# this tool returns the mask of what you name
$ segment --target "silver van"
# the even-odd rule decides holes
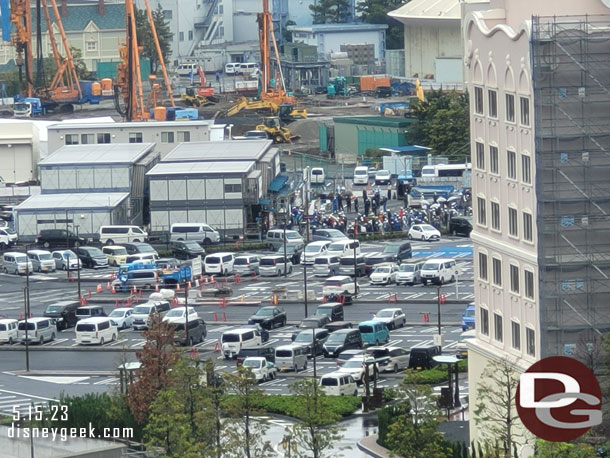
[[[13,273],[16,275],[29,273],[33,273],[33,266],[32,262],[24,253],[18,252],[5,252],[2,257],[3,264],[2,268],[5,273]]]
[[[219,232],[207,224],[193,222],[195,223],[175,223],[170,226],[170,241],[195,241],[202,245],[206,246],[211,244],[220,242],[220,236]]]
[[[260,347],[262,344],[262,337],[258,329],[248,328],[240,328],[227,331],[224,332],[221,337],[222,353],[226,359],[236,357],[239,353],[241,349],[246,348]]]
[[[265,256],[260,259],[260,263],[259,270],[261,276],[278,276],[278,277],[287,273],[292,273],[293,265],[290,260],[286,260],[285,264],[285,257],[278,255],[272,255],[270,256]]]
[[[357,255],[354,263],[354,258],[353,254],[348,254],[340,258],[339,268],[338,271],[338,275],[354,276],[355,273],[358,276],[366,276],[366,261],[363,255]],[[353,267],[355,263],[356,267]]]
[[[45,250],[32,250],[27,253],[29,258],[32,263],[33,271],[40,272],[55,272],[56,268],[56,264],[50,252]]]
[[[125,273],[120,275],[117,279],[113,280],[112,285],[115,289],[120,289],[124,291],[131,289],[135,287],[138,289],[145,289],[143,288],[151,289],[155,288],[159,281],[158,271],[155,269],[139,269],[135,270],[130,270]],[[122,278],[126,275],[126,279]]]
[[[306,346],[298,344],[289,344],[291,345],[278,346],[275,351],[275,364],[280,371],[292,370],[296,372],[300,370],[305,370],[307,367],[308,352]]]
[[[40,318],[29,318],[27,324],[27,341],[34,343],[44,344],[47,340],[49,342],[54,340],[57,332],[56,326],[54,320],[50,318],[38,317]],[[25,320],[18,321],[18,338],[21,343],[26,343],[26,327]]]
[[[284,246],[284,229],[272,229],[267,232],[266,242],[268,246],[271,250],[276,251]],[[286,230],[286,246],[293,246],[299,249],[304,247],[304,241],[300,233],[296,231],[292,230]]]
[[[253,275],[259,273],[260,260],[259,256],[255,255],[244,255],[235,257],[233,267],[235,273],[243,276],[252,274]]]
[[[217,274],[226,276],[234,273],[234,260],[235,258],[233,253],[223,252],[225,253],[217,253],[211,254],[205,257],[204,264],[204,269],[206,274]]]
[[[426,261],[422,260],[421,261],[409,262],[405,262],[400,265],[398,271],[396,275],[396,285],[409,284],[413,285],[420,282],[422,265],[423,266]]]
[[[340,266],[340,258],[335,255],[325,255],[317,257],[314,261],[313,271],[315,276],[334,276],[338,274]],[[352,272],[353,275],[353,269]]]

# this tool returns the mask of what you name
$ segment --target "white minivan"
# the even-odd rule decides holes
[[[341,396],[357,396],[358,392],[358,388],[356,383],[352,376],[347,374],[337,372],[333,372],[322,376],[319,385],[326,395]]]
[[[313,184],[324,184],[325,182],[325,172],[323,168],[319,168],[315,167],[311,169],[310,174],[310,182]]]
[[[307,367],[308,351],[306,345],[294,344],[279,346],[275,349],[275,364],[281,372],[282,371],[292,370],[297,373],[299,370],[305,370]]]
[[[29,273],[33,273],[33,264],[24,253],[18,252],[7,252],[3,254],[2,261],[2,268],[5,273],[13,273],[16,275]]]
[[[205,257],[204,264],[204,269],[206,274],[220,274],[226,276],[234,273],[234,260],[235,258],[233,253],[223,252],[211,254]]]
[[[359,166],[354,169],[353,182],[353,184],[368,184],[369,177],[368,172],[368,167],[366,166]]]
[[[333,242],[329,246],[327,250],[327,255],[331,255],[336,256],[340,258],[347,255],[354,255],[354,247],[356,251],[356,255],[360,254],[360,241],[353,239],[346,239]]]
[[[15,319],[0,319],[0,343],[7,343],[12,344],[18,340],[18,334],[17,325],[18,321]]]
[[[250,63],[243,63],[239,64],[239,73],[243,74],[244,75],[253,75],[257,73],[258,71],[258,64],[249,62]]]
[[[27,341],[42,344],[46,341],[54,341],[57,331],[55,321],[50,318],[39,317],[37,318],[29,318],[27,324]],[[26,343],[26,329],[25,320],[18,321],[18,338],[21,343]]]
[[[56,264],[50,252],[46,250],[31,250],[27,253],[29,258],[32,263],[33,270],[39,272],[55,272],[56,268]]]
[[[220,236],[219,232],[210,226],[204,223],[173,223],[170,228],[170,241],[181,241],[186,240],[195,241],[203,245],[209,245],[213,243],[218,243],[220,240]]]
[[[432,259],[425,262],[421,269],[420,276],[422,284],[426,286],[428,282],[432,282],[441,285],[447,282],[453,282],[458,276],[458,270],[455,259]]]
[[[75,330],[75,341],[77,345],[90,344],[97,344],[102,345],[106,342],[112,342],[117,339],[118,329],[115,322],[110,317],[95,317],[81,320],[77,324]]]
[[[221,343],[223,355],[227,359],[236,357],[242,348],[249,348],[260,347],[262,344],[262,338],[259,330],[252,328],[238,328],[223,333],[221,337]]]
[[[103,245],[114,245],[122,243],[141,242],[148,242],[148,234],[137,226],[131,225],[114,225],[112,226],[101,226],[99,230],[99,242]]]
[[[239,73],[239,71],[240,63],[233,62],[225,64],[224,74],[229,75],[234,75],[238,73]]]
[[[325,297],[332,294],[338,295],[345,294],[345,293],[354,295],[358,293],[360,289],[359,285],[354,285],[354,279],[349,276],[334,276],[325,280],[322,286],[322,292]]]

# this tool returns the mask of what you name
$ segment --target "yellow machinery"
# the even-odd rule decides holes
[[[198,93],[195,88],[191,87],[187,87],[185,93],[186,94],[181,94],[181,100],[187,105],[197,107],[210,105],[215,103],[206,97]]]
[[[256,15],[259,29],[259,39],[261,62],[258,100],[250,100],[244,97],[240,98],[235,105],[228,110],[227,116],[232,116],[243,110],[269,110],[274,114],[278,114],[284,122],[289,122],[297,118],[306,118],[307,114],[305,109],[297,110],[295,98],[287,94],[285,86],[278,48],[275,38],[271,13],[269,9],[268,0],[263,0],[263,12]],[[272,44],[279,73],[275,79],[275,84],[271,85],[272,75],[271,77],[270,44]],[[281,110],[281,106],[291,107],[289,111],[287,109]]]
[[[272,116],[263,118],[263,123],[256,126],[256,130],[262,131],[266,132],[269,138],[273,139],[274,143],[289,143],[301,137],[292,135],[291,131],[285,127],[281,126],[280,118],[277,116]]]

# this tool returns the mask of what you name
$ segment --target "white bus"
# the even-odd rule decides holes
[[[421,178],[444,177],[462,177],[465,171],[471,171],[471,162],[466,164],[450,164],[428,165],[422,167],[421,172]]]

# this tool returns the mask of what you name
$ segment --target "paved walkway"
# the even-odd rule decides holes
[[[388,458],[390,455],[390,451],[377,443],[378,434],[363,437],[358,443],[358,448],[367,454],[373,457],[378,458]]]

